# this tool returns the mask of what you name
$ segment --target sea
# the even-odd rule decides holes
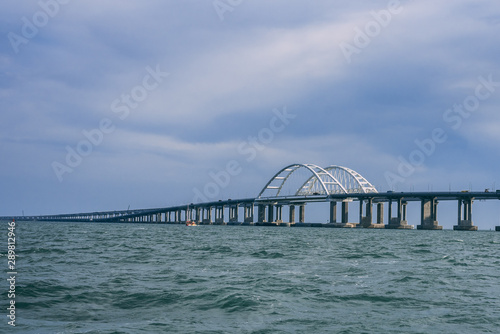
[[[500,333],[500,232],[345,229],[239,226],[205,226],[39,222],[15,222],[15,298],[8,298],[9,278],[7,242],[8,224],[0,223],[3,232],[0,265],[4,273],[0,294],[0,333],[275,333]],[[15,327],[8,323],[10,299],[15,301]]]

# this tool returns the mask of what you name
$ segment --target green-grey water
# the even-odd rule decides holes
[[[323,333],[498,333],[500,326],[500,232],[416,231],[229,226],[204,226],[70,223],[38,223],[18,222],[16,228],[16,328],[7,325],[8,283],[4,280],[1,304],[3,311],[0,333]],[[7,224],[2,223],[3,235],[1,265],[7,278]]]

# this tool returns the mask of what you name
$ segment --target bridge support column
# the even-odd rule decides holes
[[[237,203],[236,205],[234,205],[230,206],[229,211],[229,223],[235,224],[238,223],[238,211],[239,207]]]
[[[453,228],[454,230],[471,231],[477,231],[478,227],[473,225],[472,216],[472,205],[473,201],[472,197],[467,199],[458,199],[458,225],[454,225]],[[462,204],[463,206],[463,216],[462,213]]]
[[[305,204],[301,204],[299,207],[299,221],[300,223],[304,223],[305,221]]]
[[[192,208],[188,208],[187,210],[186,208],[186,212],[185,219],[186,217],[186,222],[188,221],[192,221],[193,219],[193,212]]]
[[[330,216],[329,223],[323,226],[326,227],[341,228],[351,228],[356,227],[357,223],[349,223],[348,220],[348,201],[343,201],[341,207],[341,222],[337,222],[337,201],[330,201]],[[362,205],[360,208],[360,216],[362,216]]]
[[[343,202],[342,200],[341,211],[341,223],[334,223],[333,227],[349,228],[353,228],[357,226],[359,224],[357,223],[349,223],[349,202],[348,200],[344,200]],[[360,215],[362,215],[362,202],[360,202]]]
[[[205,207],[204,210],[204,215],[203,224],[208,225],[209,225],[213,224],[212,217],[212,207]]]
[[[332,223],[336,223],[337,221],[337,202],[335,201],[331,201],[330,204],[330,217],[329,222]]]
[[[269,223],[273,223],[274,221],[274,206],[273,204],[269,204],[268,207],[268,217],[267,222]]]
[[[244,223],[253,223],[254,219],[254,205],[253,203],[251,204],[245,205],[245,212],[244,219]]]
[[[264,223],[265,221],[265,205],[261,204],[259,204],[258,207],[258,223]]]
[[[369,198],[366,203],[365,217],[364,215],[363,217],[363,202],[361,199],[359,204],[360,206],[360,226],[364,228],[384,228],[385,226],[382,222],[382,224],[377,223],[373,225],[373,198]]]
[[[407,218],[407,202],[403,201],[402,198],[398,198],[396,202],[398,207],[397,210],[397,217],[392,217],[392,205],[393,199],[389,200],[388,205],[388,224],[384,228],[391,229],[413,229],[414,225],[408,225]]]
[[[216,215],[215,224],[218,225],[224,225],[224,206],[218,206],[220,207],[216,207]]]
[[[384,203],[377,203],[377,224],[384,224]]]
[[[295,205],[290,205],[289,208],[289,222],[290,224],[294,224],[295,222]]]
[[[363,210],[364,212],[363,207],[364,202],[365,201],[361,200],[359,202],[359,223],[361,227],[363,224]],[[371,225],[371,220],[370,223]]]
[[[349,202],[345,201],[342,202],[341,217],[341,223],[343,224],[347,224],[348,222],[348,212]]]
[[[282,221],[282,205],[277,205],[276,208],[276,220],[274,220],[278,223],[281,223]]]
[[[421,224],[417,225],[417,229],[422,230],[443,230],[443,227],[439,225],[437,218],[437,213],[438,201],[434,198],[430,199],[421,199]]]
[[[197,224],[199,224],[203,222],[203,213],[202,208],[198,207],[196,209],[196,220]]]

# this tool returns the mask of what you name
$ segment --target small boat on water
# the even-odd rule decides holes
[[[187,221],[186,224],[186,226],[197,226],[196,222],[192,221]]]

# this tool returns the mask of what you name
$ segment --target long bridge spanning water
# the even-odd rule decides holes
[[[360,174],[353,170],[342,166],[329,166],[324,168],[311,164],[293,164],[282,169],[271,178],[256,198],[232,199],[160,208],[35,216],[9,217],[1,217],[2,221],[9,219],[36,221],[97,222],[151,223],[184,224],[188,221],[193,221],[200,225],[249,225],[272,226],[305,226],[347,228],[371,228],[410,229],[415,226],[407,224],[408,202],[420,202],[420,223],[416,228],[423,230],[441,230],[437,217],[438,204],[442,201],[457,201],[457,222],[453,230],[475,231],[479,228],[472,221],[472,209],[474,200],[500,200],[500,191],[471,192],[467,191],[457,192],[391,192],[379,193],[376,188]],[[329,223],[306,223],[305,217],[307,203],[329,202]],[[355,201],[359,202],[359,222],[350,222],[349,217],[349,204]],[[288,207],[287,221],[283,220],[283,210]],[[500,232],[500,225],[495,229]],[[387,218],[383,219],[386,211]]]

